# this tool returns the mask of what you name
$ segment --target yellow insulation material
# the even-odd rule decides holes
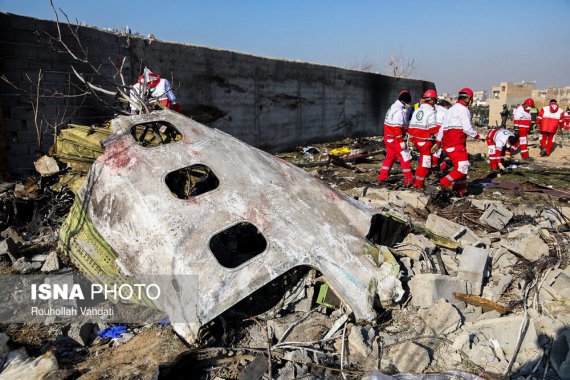
[[[56,143],[52,148],[52,155],[56,157],[61,161],[68,164],[72,169],[87,172],[92,164],[98,156],[102,154],[104,150],[101,145],[101,141],[106,139],[110,136],[111,132],[110,126],[102,127],[93,127],[69,124],[67,128],[60,131],[56,139]]]
[[[60,230],[59,241],[60,248],[69,256],[75,267],[92,281],[96,283],[104,283],[111,286],[115,283],[128,284],[138,282],[133,278],[128,278],[121,273],[115,263],[118,256],[111,246],[108,244],[98,232],[87,214],[80,199],[76,197],[73,205],[67,217]],[[144,295],[142,299],[131,298],[130,302],[142,304],[154,308],[153,302]]]

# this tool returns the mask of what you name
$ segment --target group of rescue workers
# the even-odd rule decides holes
[[[439,99],[436,91],[432,89],[425,91],[418,105],[410,116],[412,96],[407,90],[401,91],[397,100],[390,107],[385,117],[384,128],[384,140],[386,148],[386,157],[379,172],[378,181],[387,181],[393,162],[398,160],[402,170],[405,185],[424,190],[426,178],[433,167],[442,171],[446,169],[443,153],[453,162],[453,168],[438,182],[443,188],[452,190],[461,195],[465,193],[467,186],[467,176],[470,164],[466,144],[467,137],[486,140],[491,169],[504,171],[503,158],[508,158],[518,146],[522,159],[529,159],[528,138],[532,122],[530,109],[534,107],[534,99],[528,98],[514,110],[513,117],[516,134],[503,127],[494,129],[485,137],[481,136],[472,125],[469,107],[473,102],[473,92],[469,87],[459,90],[457,102],[453,105],[448,101]],[[137,105],[144,104],[149,108],[157,107],[158,103],[163,107],[180,112],[182,107],[177,103],[169,81],[146,68],[130,92],[131,113],[137,113],[141,111]],[[570,130],[570,109],[565,113],[558,107],[556,99],[552,99],[549,105],[542,108],[536,118],[536,123],[540,129],[541,156],[549,156],[552,150],[556,133],[559,127]],[[411,164],[412,156],[406,142],[407,136],[419,154],[419,163],[414,175]]]
[[[486,137],[481,136],[472,125],[469,107],[473,102],[473,92],[469,87],[459,90],[457,102],[452,106],[448,101],[439,100],[435,90],[427,90],[423,95],[418,106],[410,116],[409,110],[412,99],[408,90],[401,91],[397,100],[389,109],[385,117],[384,128],[384,140],[386,148],[386,157],[379,172],[378,181],[384,181],[388,179],[391,167],[397,159],[400,163],[405,185],[421,189],[425,189],[425,180],[432,168],[446,169],[443,154],[447,155],[453,164],[453,169],[438,181],[441,187],[452,190],[463,196],[467,187],[467,176],[470,164],[466,144],[467,137],[486,140],[490,164],[493,171],[499,170],[504,171],[503,158],[508,159],[518,146],[522,159],[529,160],[528,139],[531,126],[531,116],[530,109],[534,107],[534,99],[528,98],[514,112],[513,116],[516,133],[504,128],[496,128],[490,131]],[[559,108],[556,100],[552,99],[548,106],[543,107],[537,115],[536,122],[540,131],[541,156],[549,156],[552,152],[555,136],[559,127],[570,130],[570,109],[565,112]],[[419,154],[419,162],[414,176],[411,165],[412,157],[406,141],[407,136]]]

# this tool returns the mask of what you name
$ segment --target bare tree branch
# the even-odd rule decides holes
[[[410,60],[407,60],[406,64],[404,64],[404,58],[400,56],[394,56],[389,57],[388,64],[389,68],[390,66],[391,75],[397,77],[404,78],[408,78],[415,72],[415,68],[414,59]]]
[[[365,57],[361,60],[355,60],[353,63],[346,66],[347,69],[363,71],[368,72],[373,72],[375,67],[375,65],[366,57]]]
[[[114,110],[115,112],[126,115],[129,113],[110,104],[103,99],[98,95],[98,92],[104,94],[113,96],[117,97],[117,92],[113,92],[102,88],[93,84],[88,81],[79,73],[77,71],[72,65],[71,67],[76,77],[82,82],[87,85],[89,89],[91,94],[100,102],[106,106]],[[127,97],[127,101],[131,101]]]
[[[75,67],[71,66],[72,70],[77,78],[82,82],[88,86],[91,90],[97,91],[107,95],[115,96],[117,92],[110,91],[102,88],[93,84],[88,81],[79,73],[76,71]]]
[[[42,136],[41,125],[38,124],[38,112],[39,108],[40,90],[40,85],[42,77],[42,70],[40,69],[38,73],[38,76],[36,88],[36,92],[35,107],[33,104],[34,118],[34,124],[36,131],[36,141],[39,148],[41,151],[42,143]]]
[[[0,76],[0,80],[4,81],[6,83],[18,91],[22,92],[26,92],[26,91],[18,87],[3,74]]]

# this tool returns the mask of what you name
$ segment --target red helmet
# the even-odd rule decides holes
[[[459,93],[460,97],[462,95],[466,95],[472,98],[473,98],[474,94],[472,90],[469,88],[464,88],[460,90]]]
[[[532,108],[534,107],[534,100],[531,98],[529,98],[524,101],[524,105],[525,105]]]
[[[436,90],[434,90],[430,89],[430,90],[425,91],[422,98],[425,100],[434,99],[438,98],[437,97],[437,93]]]

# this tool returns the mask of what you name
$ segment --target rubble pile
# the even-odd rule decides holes
[[[279,275],[201,327],[195,341],[183,344],[169,324],[128,325],[115,337],[104,337],[99,333],[110,326],[102,324],[55,325],[41,332],[41,338],[31,339],[35,326],[0,325],[0,378],[16,378],[33,373],[35,377],[77,378],[82,375],[129,362],[115,377],[181,378],[190,374],[202,379],[384,378],[389,375],[420,379],[409,374],[432,374],[434,379],[451,378],[570,378],[570,223],[570,209],[563,198],[492,188],[466,198],[435,199],[420,192],[399,188],[396,183],[381,187],[373,183],[384,154],[381,139],[356,139],[304,148],[278,155],[386,217],[381,244],[370,242],[362,252],[365,261],[397,279],[403,296],[381,300],[371,292],[370,303],[378,313],[374,320],[358,319],[340,290],[334,288],[335,278],[329,278],[307,261]],[[41,176],[22,183],[0,183],[0,274],[59,273],[81,270],[70,262],[69,255],[57,247],[59,229],[74,201],[75,195],[70,191],[69,172],[64,163],[89,163],[97,157],[92,148],[84,160],[72,159],[68,151],[60,151],[58,161],[46,156],[36,163]],[[94,134],[83,128],[88,137]]]
[[[430,213],[425,226],[438,226],[439,233],[462,244],[456,251],[440,247],[422,235],[408,234],[393,251],[402,268],[402,278],[409,290],[408,296],[402,304],[386,310],[381,318],[371,324],[356,323],[346,319],[341,305],[318,309],[311,315],[296,309],[282,318],[266,320],[266,325],[251,324],[241,340],[233,342],[235,347],[262,347],[270,345],[275,358],[281,359],[285,365],[277,371],[277,378],[292,378],[308,375],[319,377],[337,376],[342,363],[347,375],[364,376],[372,367],[386,373],[439,373],[452,369],[481,375],[496,376],[510,374],[516,377],[547,373],[554,378],[566,378],[565,372],[557,370],[567,365],[568,347],[558,341],[566,342],[567,326],[570,321],[570,311],[564,283],[570,278],[569,255],[570,239],[568,233],[536,229],[528,226],[508,226],[503,232],[487,233],[485,228],[474,230]],[[290,328],[296,333],[301,328],[304,333],[286,337],[291,343],[283,345],[283,332]],[[306,362],[295,360],[292,353],[278,349],[284,347],[300,353]],[[319,363],[310,369],[305,362]],[[324,337],[337,337],[336,341],[330,342]],[[552,350],[567,347],[554,355]],[[522,235],[525,244],[517,243]],[[339,329],[339,321],[345,324]]]

